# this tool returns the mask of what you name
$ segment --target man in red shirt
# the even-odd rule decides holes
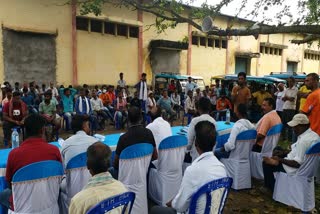
[[[28,112],[26,104],[22,101],[20,96],[21,96],[20,92],[16,91],[15,91],[11,100],[3,106],[3,123],[4,143],[5,145],[9,145],[10,140],[12,131],[12,128],[16,126],[23,126],[25,117],[27,116]]]
[[[62,162],[62,159],[58,148],[52,145],[47,143],[42,137],[44,132],[45,120],[44,118],[37,114],[32,114],[25,119],[24,123],[26,131],[26,140],[18,147],[12,150],[9,154],[6,169],[6,180],[8,184],[9,188],[0,193],[0,203],[6,207],[13,209],[13,201],[11,187],[11,182],[14,175],[16,171],[25,166],[33,163],[42,161],[51,160]]]

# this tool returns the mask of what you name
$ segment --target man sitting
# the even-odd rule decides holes
[[[26,104],[21,100],[20,96],[20,92],[16,91],[13,94],[13,96],[10,101],[6,103],[3,107],[3,125],[4,141],[5,145],[8,145],[10,141],[11,143],[11,138],[12,128],[16,126],[23,126],[25,117],[28,115],[28,112]]]
[[[185,107],[184,105],[185,111],[185,113],[191,114],[192,116],[196,115],[195,101],[194,101],[193,97],[193,93],[190,89],[187,93],[187,97],[185,101]]]
[[[167,203],[167,207],[161,207],[157,206],[151,209],[151,213],[156,214],[175,213],[180,212],[182,213],[187,212],[190,205],[191,197],[200,187],[209,182],[221,178],[226,177],[227,175],[224,165],[215,157],[212,151],[215,143],[216,136],[216,132],[215,125],[208,121],[202,121],[197,123],[195,127],[196,138],[195,142],[195,146],[199,156],[189,167],[185,170],[181,185],[177,195],[175,196],[173,200]],[[197,213],[204,213],[204,208],[205,201],[202,201],[197,208]],[[203,197],[202,200],[206,200]]]
[[[90,172],[92,176],[89,180],[87,185],[78,193],[72,198],[71,203],[69,207],[69,214],[85,214],[91,208],[102,201],[110,197],[126,192],[127,190],[124,185],[120,182],[112,178],[111,174],[107,171],[110,165],[110,160],[112,152],[110,148],[106,145],[100,142],[96,142],[87,149],[87,167]],[[113,212],[121,212],[122,206],[114,209]]]
[[[128,131],[124,134],[120,136],[115,153],[115,156],[113,166],[115,170],[113,175],[117,178],[117,170],[119,166],[119,158],[122,151],[126,148],[133,145],[140,143],[150,143],[154,148],[152,159],[153,160],[157,159],[158,156],[155,142],[154,137],[152,133],[149,129],[143,127],[142,122],[142,114],[141,109],[138,108],[134,106],[129,108],[128,113],[128,120],[129,124]]]
[[[97,139],[91,136],[89,136],[90,132],[89,122],[89,118],[85,117],[81,115],[75,115],[72,121],[72,128],[74,132],[75,135],[72,136],[65,140],[63,144],[61,149],[61,153],[63,158],[64,165],[66,166],[69,161],[74,157],[79,154],[85,152],[89,146],[98,141]]]
[[[193,118],[189,125],[187,137],[188,139],[188,147],[186,147],[190,150],[191,148],[190,154],[192,158],[192,160],[194,160],[198,157],[198,153],[194,144],[196,136],[195,131],[195,125],[201,121],[208,121],[214,124],[216,124],[216,121],[209,115],[211,104],[210,100],[207,98],[202,97],[202,98],[199,99],[198,106],[198,112],[200,115],[200,116]]]
[[[266,98],[262,103],[261,107],[264,114],[264,115],[258,122],[256,126],[257,134],[256,142],[253,147],[252,151],[260,153],[262,148],[263,143],[268,131],[274,126],[278,124],[281,124],[281,120],[279,116],[275,110],[275,102],[273,98]]]
[[[47,124],[52,124],[54,127],[54,129],[52,129],[50,135],[52,136],[48,136],[47,140],[51,140],[53,137],[54,135],[52,134],[56,132],[60,129],[61,119],[56,117],[56,111],[57,111],[56,107],[56,103],[52,98],[52,94],[51,90],[44,92],[44,100],[40,103],[39,108],[39,112],[41,116],[45,119]]]
[[[172,136],[172,132],[170,124],[165,120],[163,119],[162,115],[162,111],[160,107],[156,106],[152,109],[151,110],[150,115],[153,122],[147,125],[146,128],[152,131],[155,141],[157,150],[162,140],[170,136]]]
[[[247,119],[247,108],[245,104],[239,104],[238,106],[238,110],[236,113],[237,118],[239,118],[232,128],[230,135],[227,141],[224,145],[224,146],[215,150],[215,155],[218,159],[223,158],[228,158],[231,151],[235,149],[236,145],[236,139],[239,133],[249,130],[253,129],[255,128],[253,124]]]
[[[263,164],[264,180],[264,186],[273,192],[275,183],[274,172],[284,172],[290,174],[294,174],[303,163],[305,160],[305,154],[308,148],[310,148],[313,144],[317,143],[319,138],[318,134],[311,130],[308,117],[304,114],[296,114],[291,121],[286,124],[291,127],[292,127],[295,133],[298,137],[296,142],[291,145],[291,151],[274,151],[274,156],[270,158],[268,157],[264,157]]]
[[[173,109],[171,105],[171,100],[169,96],[168,95],[168,91],[163,89],[162,96],[157,102],[157,106],[161,107],[161,108],[166,115],[164,116],[168,116],[168,120],[172,120],[176,115],[176,113]]]
[[[216,106],[216,110],[221,112],[218,113],[218,116],[219,114],[218,120],[222,120],[222,122],[225,118],[226,120],[226,111],[228,108],[231,112],[232,108],[232,107],[231,103],[226,96],[225,91],[223,91],[220,93],[220,97],[217,101]]]
[[[77,92],[77,90],[73,88],[60,88],[59,91],[59,96],[60,94],[63,110],[63,112],[64,116],[68,118],[68,123],[66,128],[69,129],[71,128],[72,116],[75,115],[74,108],[74,98]]]
[[[106,121],[108,119],[108,115],[104,108],[102,101],[97,95],[97,90],[95,89],[93,89],[91,93],[92,98],[90,100],[92,106],[93,114],[97,115],[96,116],[96,117],[101,116],[102,118],[102,119],[99,125],[101,129],[104,129],[105,125],[105,119]]]
[[[35,114],[32,114],[26,118],[24,122],[26,133],[26,140],[18,147],[12,150],[9,154],[6,169],[6,180],[8,184],[9,188],[0,193],[0,203],[6,207],[13,210],[13,202],[11,186],[11,182],[14,175],[18,170],[27,165],[37,162],[49,160],[53,160],[57,161],[62,162],[60,153],[58,148],[54,146],[47,143],[42,137],[45,124],[45,120],[39,115]],[[41,201],[38,202],[41,203]]]

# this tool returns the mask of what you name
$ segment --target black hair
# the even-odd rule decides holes
[[[18,86],[21,84],[19,82],[14,82],[16,83],[13,85]]]
[[[319,82],[319,75],[316,73],[310,73],[306,76],[309,77],[310,77],[314,80],[318,82]]]
[[[209,99],[205,97],[201,97],[198,102],[198,106],[199,110],[200,110],[205,113],[209,113],[211,107],[211,103]]]
[[[48,96],[47,95],[51,96],[52,95],[52,91],[50,89],[46,91],[45,90],[44,96]]]
[[[45,126],[46,122],[44,118],[38,114],[30,114],[24,121],[25,131],[26,129],[26,135],[27,137],[36,136],[40,135],[42,128]]]
[[[64,88],[63,92],[64,92],[65,95],[67,91],[70,91],[70,88]]]
[[[242,103],[237,106],[238,113],[240,113],[243,117],[247,117],[247,110],[248,112],[247,105]]]
[[[157,118],[162,116],[162,108],[159,106],[154,107],[156,108],[156,111],[155,112],[151,111],[150,114],[149,114],[152,120],[152,121],[156,119]]]
[[[72,123],[71,124],[73,132],[75,133],[83,129],[83,124],[88,121],[89,121],[89,118],[82,115],[75,115],[72,120]]]
[[[18,91],[14,91],[12,95],[13,97],[20,96],[22,94]]]
[[[267,101],[270,106],[272,106],[272,109],[275,109],[276,105],[275,100],[272,98],[265,98],[264,101]]]
[[[23,90],[23,93],[28,92],[28,88],[23,88],[22,92]]]
[[[244,72],[239,72],[238,74],[238,78],[241,76],[245,77],[243,78],[246,79],[246,73]]]
[[[119,75],[123,75],[122,71]]]
[[[94,175],[105,172],[107,172],[110,166],[110,161],[112,152],[109,146],[106,145],[100,142],[96,142],[88,147],[87,152],[87,168],[91,170]]]
[[[142,77],[146,77],[146,73],[142,73],[141,77],[142,75]]]
[[[142,118],[141,110],[137,107],[135,106],[133,106],[129,108],[128,111],[128,118],[129,122],[133,124],[137,124]]]
[[[291,76],[287,79],[293,80],[291,81],[295,82],[295,78],[292,76]]]
[[[195,144],[202,152],[212,152],[214,146],[216,141],[216,132],[215,125],[212,123],[208,121],[201,121],[197,123],[195,127],[195,133],[196,137]]]

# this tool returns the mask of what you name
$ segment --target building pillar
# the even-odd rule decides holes
[[[227,75],[229,72],[230,62],[230,58],[229,60],[230,56],[229,44],[229,40],[227,36],[226,43],[227,47],[226,49],[226,53],[225,68],[225,74]]]
[[[285,53],[285,49],[282,49],[281,61],[281,65],[280,69],[282,69],[279,71],[283,72],[287,72],[286,71],[285,67],[286,68]],[[282,45],[285,45],[285,34],[282,34]]]
[[[192,52],[192,25],[188,24],[188,41],[189,45],[188,43],[187,59],[187,75],[191,75],[191,62],[192,58],[191,60]]]
[[[77,59],[77,33],[76,24],[77,6],[77,0],[72,0],[71,5],[72,24],[72,41],[71,39],[72,45],[72,76],[73,74],[72,80],[72,84],[75,85],[73,86],[78,85],[78,78]]]
[[[138,43],[138,79],[140,79],[144,69],[143,66],[143,26],[139,26],[139,30]],[[138,21],[142,22],[143,24],[143,12],[142,10],[138,10]]]
[[[256,76],[259,76],[259,66],[261,54],[260,51],[260,45],[261,37],[262,36],[258,35],[257,44],[257,53],[260,53],[260,57],[256,58]]]

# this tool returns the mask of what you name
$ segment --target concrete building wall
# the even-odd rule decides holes
[[[30,0],[26,1],[16,0],[2,0],[0,8],[0,21],[4,27],[21,31],[39,32],[53,34],[57,32],[56,43],[56,56],[57,60],[56,71],[56,79],[59,84],[70,84],[72,80],[71,40],[71,18],[70,5],[61,6],[66,1],[60,0],[48,0],[44,1],[40,0]],[[3,36],[2,28],[0,28],[0,79],[4,80],[3,41]]]

